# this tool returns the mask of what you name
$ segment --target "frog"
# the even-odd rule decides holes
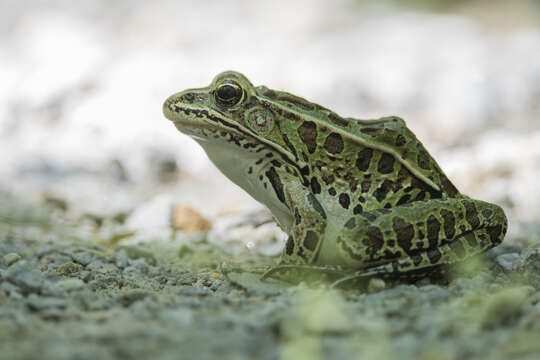
[[[461,194],[401,117],[389,116],[373,119],[359,119],[341,116],[322,106],[290,93],[252,84],[247,77],[237,71],[226,71],[217,75],[207,87],[187,89],[169,96],[163,104],[163,113],[179,131],[191,137],[199,144],[216,167],[228,178],[269,209],[278,224],[288,237],[277,265],[267,270],[263,277],[267,278],[287,269],[316,269],[339,275],[335,285],[354,279],[375,277],[405,279],[421,278],[439,267],[457,264],[483,253],[501,243],[507,231],[507,219],[502,207]]]

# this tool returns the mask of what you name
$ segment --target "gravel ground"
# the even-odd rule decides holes
[[[371,281],[367,289],[330,289],[326,284],[290,284],[275,280],[262,281],[253,268],[270,263],[271,259],[247,252],[234,256],[200,238],[190,242],[189,248],[179,240],[135,245],[114,245],[114,239],[101,239],[96,226],[88,226],[87,219],[70,219],[58,207],[37,203],[28,204],[12,195],[3,194],[0,218],[0,322],[0,358],[5,359],[184,359],[345,359],[366,358],[389,359],[537,359],[540,353],[540,244],[502,246],[492,251],[472,269],[464,268],[447,283],[425,280],[415,284],[386,284],[382,281]]]
[[[0,359],[309,359],[540,359],[540,133],[540,9],[536,1],[375,1],[342,0],[208,1],[177,0],[93,2],[10,0],[0,2],[0,247]],[[448,280],[425,279],[415,284],[392,284],[377,280],[343,289],[332,289],[316,274],[299,283],[260,280],[260,271],[273,263],[287,238],[270,219],[269,213],[216,170],[196,143],[179,133],[161,114],[161,102],[174,91],[207,85],[214,75],[229,68],[244,72],[255,84],[292,92],[350,117],[371,118],[394,114],[402,116],[463,194],[502,205],[509,219],[509,232],[504,243],[473,263],[458,268]]]

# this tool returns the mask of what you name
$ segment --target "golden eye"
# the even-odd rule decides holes
[[[217,88],[215,92],[215,96],[216,100],[220,105],[225,106],[233,106],[237,104],[242,100],[243,96],[243,92],[241,87],[237,83],[233,82],[226,82],[217,86]]]
[[[256,108],[246,113],[247,121],[250,127],[254,130],[261,133],[266,133],[272,130],[274,126],[274,118],[273,113],[265,109]]]

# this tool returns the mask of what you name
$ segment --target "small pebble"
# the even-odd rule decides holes
[[[505,271],[509,271],[512,270],[513,265],[519,257],[520,255],[517,253],[505,253],[507,254],[502,254],[496,257],[496,261]]]
[[[180,288],[179,293],[180,295],[189,296],[206,296],[212,293],[209,289],[196,286],[192,286],[188,285],[189,286],[184,286]]]
[[[80,272],[83,268],[83,266],[77,263],[71,262],[67,262],[60,266],[57,271],[59,274],[64,276],[68,276],[72,274]]]
[[[153,266],[157,264],[157,262],[153,254],[149,251],[139,246],[124,245],[126,246],[118,246],[117,250],[124,252],[126,256],[130,259],[134,260],[141,259],[145,259],[146,263]]]
[[[3,278],[12,283],[18,286],[24,293],[28,293],[32,292],[39,291],[43,285],[45,281],[44,277],[41,271],[32,266],[26,261],[21,260],[7,269],[3,274]]]
[[[4,256],[3,258],[5,263],[8,267],[12,265],[21,259],[21,257],[19,254],[15,253],[9,253],[5,255]]]
[[[80,279],[76,278],[67,278],[69,279],[62,280],[56,283],[57,287],[64,291],[69,292],[78,290],[82,289],[86,287],[85,283]]]
[[[90,263],[95,259],[94,255],[88,252],[77,252],[72,255],[73,260],[78,263],[84,266],[88,265]]]
[[[52,308],[66,308],[67,304],[66,300],[52,297],[47,297],[39,296],[35,294],[31,294],[26,300],[27,305],[32,309],[39,311]]]
[[[171,226],[173,229],[182,231],[186,233],[200,232],[210,230],[212,226],[211,222],[189,206],[177,206],[173,211],[171,222]]]

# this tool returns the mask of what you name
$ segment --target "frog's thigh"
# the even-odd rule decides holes
[[[461,261],[495,246],[501,242],[506,232],[507,222],[501,207],[481,201],[464,198],[454,199],[419,201],[389,209],[383,209],[359,215],[348,222],[337,240],[338,247],[344,258],[351,266],[377,273],[400,273],[417,270],[443,264],[450,264]]]
[[[301,263],[306,263],[310,264],[314,262],[320,249],[322,237],[326,227],[326,222],[327,216],[324,209],[317,199],[310,193],[304,191],[296,182],[285,183],[286,202],[293,215],[293,221],[291,233],[282,254],[280,264]]]

